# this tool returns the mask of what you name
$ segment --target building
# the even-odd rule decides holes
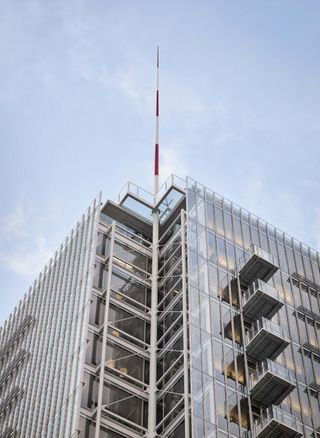
[[[318,253],[191,179],[182,180],[172,175],[155,196],[131,183],[126,185],[116,200],[102,203],[100,195],[92,204],[53,257],[0,331],[0,437],[23,437],[138,438],[143,436],[172,438],[233,437],[259,438],[320,437],[320,259]]]

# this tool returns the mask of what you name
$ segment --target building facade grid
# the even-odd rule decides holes
[[[115,201],[101,202],[101,196],[92,204],[0,331],[0,436],[107,438],[137,438],[141,437],[186,438],[240,437],[247,438],[309,437],[317,438],[320,434],[319,390],[320,386],[320,260],[317,252],[190,178],[182,180],[173,175],[160,189],[156,197],[132,183],[127,184]],[[151,370],[153,318],[151,296],[154,285],[155,248],[157,252],[156,263],[157,300],[156,313],[156,370]],[[155,430],[148,419],[152,391],[156,391]],[[155,241],[153,233],[155,211],[160,240]],[[156,372],[156,385],[151,387],[150,371]]]

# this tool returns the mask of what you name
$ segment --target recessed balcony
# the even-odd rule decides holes
[[[257,438],[297,438],[303,436],[303,428],[301,423],[297,419],[297,418],[286,412],[277,407],[272,407],[267,409],[259,419],[254,422],[253,427],[253,435]]]
[[[260,279],[266,282],[272,277],[279,268],[278,263],[276,257],[260,248],[255,245],[252,245],[239,260],[239,275],[241,283],[247,286],[251,285],[255,280]]]
[[[269,360],[260,363],[255,372],[250,375],[250,394],[251,400],[260,404],[265,407],[268,407],[272,405],[276,405],[282,402],[296,386],[294,376],[291,371],[279,364]]]
[[[259,279],[254,281],[252,285],[247,288],[249,289],[243,293],[242,298],[242,309],[244,316],[252,320],[255,320],[261,317],[266,317],[264,318],[270,319],[280,310],[284,303],[280,300],[278,291],[270,285]]]
[[[245,374],[244,359],[244,355],[242,354],[238,354],[234,360],[234,350],[230,350],[225,356],[225,370],[227,377],[239,382],[242,386],[245,382]]]
[[[245,344],[248,357],[253,360],[261,362],[267,359],[274,360],[288,345],[290,341],[286,330],[275,323],[270,321],[265,318],[261,318],[253,323],[251,329],[247,331],[245,339]]]

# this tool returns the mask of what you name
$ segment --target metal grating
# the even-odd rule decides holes
[[[275,298],[265,293],[262,290],[258,289],[255,293],[251,295],[249,299],[244,303],[243,308],[243,312],[246,317],[252,320],[260,318],[261,316],[270,319],[278,312],[283,305],[283,303]]]
[[[294,272],[291,276],[292,279],[295,280],[300,283],[301,282],[310,287],[314,289],[318,292],[320,292],[320,285],[309,280],[305,277],[301,275],[296,272]]]
[[[300,313],[310,318],[311,319],[320,323],[320,315],[317,314],[300,305],[296,310]]]
[[[320,385],[315,382],[311,382],[308,386],[310,389],[318,394],[320,393]]]
[[[289,345],[289,341],[275,334],[270,332],[263,328],[251,339],[248,343],[246,347],[247,353],[250,358],[257,361],[263,361],[266,359],[276,359],[283,350]]]
[[[302,349],[310,353],[312,353],[320,357],[320,348],[317,347],[309,343],[304,343]]]
[[[268,371],[251,389],[251,400],[256,401],[265,407],[272,405],[276,405],[280,403],[294,390],[295,386],[294,384],[287,380]]]
[[[257,434],[257,438],[295,438],[302,437],[302,433],[295,430],[288,426],[278,422],[277,420],[272,420],[267,427],[266,427]]]

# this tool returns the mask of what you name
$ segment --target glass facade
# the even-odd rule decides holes
[[[23,436],[105,438],[129,438],[148,437],[185,438],[244,437],[320,437],[320,274],[318,253],[191,179],[182,180],[172,175],[155,196],[131,183],[125,186],[116,200],[93,204],[0,331],[0,437]]]
[[[187,198],[188,230],[189,286],[191,353],[192,418],[194,437],[289,436],[317,437],[320,433],[319,387],[320,381],[320,330],[319,309],[320,287],[319,254],[301,243],[198,183],[188,178]],[[273,435],[272,424],[280,430],[280,435]]]

